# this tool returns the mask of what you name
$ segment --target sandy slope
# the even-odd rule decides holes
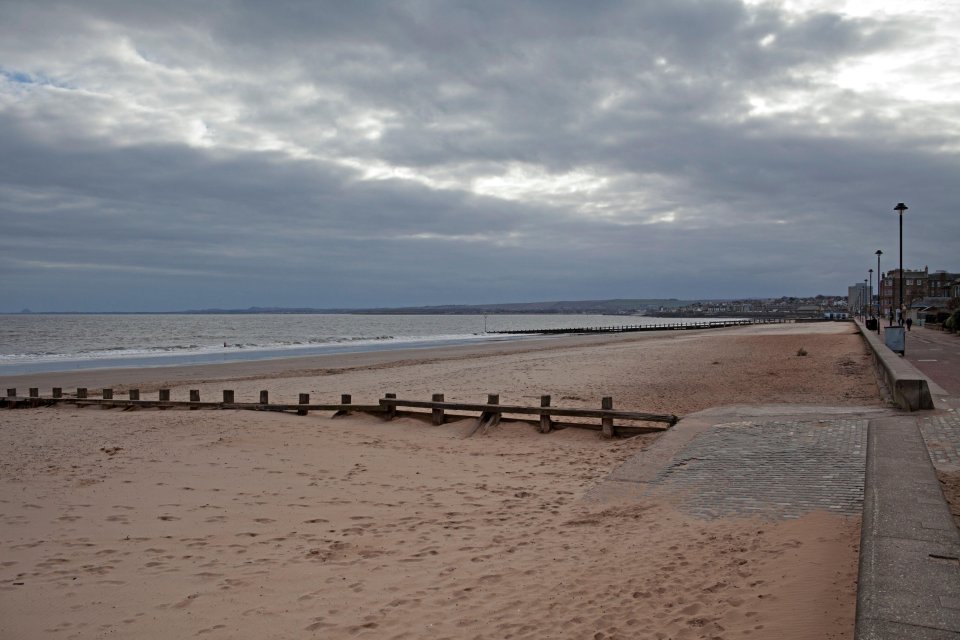
[[[567,430],[542,436],[526,425],[505,424],[486,436],[464,439],[469,421],[434,427],[410,418],[386,423],[359,415],[342,418],[214,411],[126,411],[64,407],[3,412],[0,433],[0,637],[275,638],[848,638],[852,630],[859,521],[823,514],[780,523],[739,519],[691,520],[662,503],[592,504],[579,501],[585,490],[655,436],[608,442],[587,431]],[[864,346],[847,324],[813,326],[581,339],[481,348],[238,366],[87,374],[89,385],[158,387],[174,380],[175,397],[194,387],[212,399],[225,387],[252,399],[260,388],[291,401],[300,391],[331,400],[347,391],[363,402],[390,391],[420,399],[441,391],[450,399],[477,400],[499,391],[503,402],[532,403],[544,392],[565,406],[599,406],[600,395],[613,395],[618,407],[682,414],[717,404],[784,401],[863,405],[878,401]],[[52,380],[34,378],[19,386],[51,384]]]

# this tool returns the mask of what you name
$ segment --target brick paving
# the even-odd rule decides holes
[[[824,510],[847,515],[859,515],[862,508],[868,419],[861,419],[745,421],[715,425],[697,436],[675,455],[672,460],[649,484],[647,494],[669,498],[683,511],[699,517],[760,516],[775,518],[795,518],[813,510]]]
[[[960,416],[955,411],[939,415],[924,416],[918,420],[918,424],[932,462],[937,469],[944,470],[955,470],[960,469]]]

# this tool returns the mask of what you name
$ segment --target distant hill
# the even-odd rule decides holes
[[[245,309],[214,309],[190,310],[182,313],[195,314],[301,314],[320,313],[333,314],[456,315],[509,314],[630,314],[665,308],[670,309],[688,305],[690,301],[674,299],[610,299],[612,300],[556,301],[520,303],[502,303],[471,305],[452,305],[370,308],[338,308],[332,309],[308,308],[252,307]]]

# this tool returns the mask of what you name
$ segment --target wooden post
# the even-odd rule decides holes
[[[6,394],[8,398],[12,398],[16,397],[17,393],[17,392],[16,388],[7,388],[7,394]]]
[[[87,397],[87,388],[82,388],[78,387],[76,391],[76,397],[79,399],[86,399]]]
[[[112,400],[113,398],[113,389],[111,388],[104,388],[102,391],[102,399],[107,400]]]
[[[134,401],[140,401],[140,389],[130,389],[128,393],[129,395],[129,400]]]
[[[54,387],[52,390],[52,397],[56,399],[62,398],[62,388],[58,387]]]
[[[442,425],[444,421],[444,410],[441,408],[432,408],[432,423],[435,425]],[[444,394],[438,394],[434,393],[436,394],[432,394],[432,402],[444,402]]]
[[[159,398],[158,398],[160,402],[169,402],[171,393],[169,389],[159,389]]]
[[[259,403],[264,405],[269,404],[269,394],[267,390],[261,390],[260,393]]]
[[[39,388],[29,388],[29,397],[32,398],[39,398]]]
[[[488,418],[484,427],[484,432],[491,428],[496,426],[499,424],[501,417],[501,411],[490,410],[487,413]],[[500,401],[500,397],[499,394],[488,394],[487,401],[487,405],[499,405]]]
[[[488,394],[487,401],[487,407],[480,415],[475,425],[467,435],[466,437],[472,437],[478,432],[486,433],[488,429],[494,427],[499,423],[501,415],[500,411],[497,411],[490,408],[490,405],[499,405],[499,394]]]
[[[310,399],[309,394],[305,393],[299,393],[299,404],[304,405],[309,404]],[[304,416],[308,414],[308,411],[304,409],[297,410],[297,415]]]
[[[601,433],[603,438],[611,438],[616,435],[613,423],[613,419],[609,417],[603,417],[601,420],[601,425],[602,429]],[[613,410],[613,401],[612,397],[602,397],[602,404],[601,408],[605,410]]]
[[[189,390],[189,402],[200,402],[200,391],[195,389]]]
[[[223,403],[228,404],[233,404],[235,396],[233,390],[223,390]]]
[[[551,419],[549,414],[541,413],[540,418],[539,433],[549,433],[552,428]],[[540,407],[549,407],[551,403],[551,395],[541,395],[540,402]]]
[[[352,404],[352,396],[349,394],[341,394],[340,403],[342,405],[348,405]],[[342,407],[334,413],[332,417],[341,417],[346,415],[350,415],[350,411]]]
[[[396,416],[396,404],[386,404],[386,411],[384,417],[388,420],[393,420]],[[396,393],[386,393],[385,396],[386,399],[396,399],[397,397]]]

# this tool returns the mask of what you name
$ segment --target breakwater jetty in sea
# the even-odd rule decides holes
[[[540,334],[587,334],[655,331],[705,329],[761,324],[778,324],[800,322],[818,322],[822,319],[795,319],[771,318],[769,319],[746,319],[709,321],[693,323],[671,323],[636,325],[620,325],[599,327],[535,329],[492,331],[488,331],[491,334],[535,335]]]

